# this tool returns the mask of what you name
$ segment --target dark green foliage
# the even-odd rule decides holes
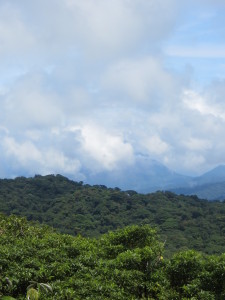
[[[195,251],[191,250],[185,252],[181,252],[177,254],[175,254],[171,260],[167,270],[170,280],[172,287],[181,288],[185,285],[189,284],[192,280],[196,278],[198,274],[202,271],[202,255],[199,253]]]
[[[204,299],[208,300],[213,299],[222,300],[225,296],[225,253],[220,256],[206,256],[192,250],[187,251],[178,253],[174,255],[172,259],[168,262],[167,267],[167,273],[172,289],[176,291],[178,299]]]
[[[131,226],[103,235],[97,239],[84,238],[80,236],[75,237],[54,232],[51,228],[33,223],[29,223],[26,219],[13,216],[7,217],[0,214],[0,299],[13,299],[24,300],[26,294],[33,295],[41,300],[73,300],[94,299],[131,300],[135,299],[176,300],[194,299],[204,300],[222,300],[225,296],[225,254],[218,256],[207,256],[192,250],[177,253],[170,259],[163,259],[163,245],[158,239],[155,229],[147,225],[137,226]]]
[[[33,178],[20,177],[13,180],[8,179],[0,180],[0,211],[5,213],[26,216],[28,220],[36,220],[56,228],[63,233],[68,233],[74,235],[80,234],[87,237],[96,237],[103,233],[130,225],[135,224],[150,224],[151,226],[159,228],[161,239],[165,244],[166,251],[168,255],[180,249],[184,250],[190,248],[210,254],[223,253],[225,245],[225,202],[211,202],[199,199],[195,196],[187,196],[177,195],[170,192],[159,192],[145,195],[136,193],[135,191],[128,191],[124,192],[117,188],[113,189],[100,185],[92,186],[72,181],[60,175],[55,175],[42,176],[38,175]]]
[[[153,293],[148,282],[160,270],[162,246],[157,239],[155,231],[147,226],[134,226],[103,236],[99,240],[57,234],[51,228],[29,224],[26,219],[13,216],[7,218],[2,215],[0,219],[0,268],[1,272],[0,283],[0,294],[7,296],[21,297],[26,294],[27,287],[36,287],[49,286],[53,287],[53,293],[46,294],[45,290],[37,289],[43,299],[131,299],[135,297],[149,296]],[[157,280],[153,279],[151,283],[153,287]],[[120,250],[115,252],[115,247]]]

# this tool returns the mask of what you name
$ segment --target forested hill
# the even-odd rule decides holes
[[[26,299],[55,300],[88,300],[92,299],[105,300],[151,300],[179,300],[183,299],[224,300],[225,293],[224,284],[225,253],[220,255],[206,255],[193,250],[183,251],[175,254],[170,258],[165,258],[163,246],[154,229],[147,225],[139,226],[135,225],[126,227],[92,239],[79,236],[74,237],[57,233],[47,226],[42,226],[16,216],[7,217],[0,214],[0,265],[1,269],[0,284],[0,300],[24,300],[26,294]]]
[[[137,224],[148,224],[159,228],[161,238],[165,243],[165,247],[169,253],[181,249],[191,248],[208,253],[223,253],[225,246],[225,202],[209,202],[205,200],[201,200],[194,196],[179,196],[170,192],[158,192],[145,195],[136,193],[135,191],[121,191],[117,188],[107,188],[101,185],[95,186],[85,185],[81,182],[74,182],[60,175],[38,176],[32,178],[19,177],[13,180],[7,179],[0,180],[0,211],[7,214],[13,214],[25,216],[30,220],[36,220],[54,227],[65,233],[93,237],[117,228],[122,228],[128,225]]]

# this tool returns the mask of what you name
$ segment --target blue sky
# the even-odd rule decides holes
[[[224,5],[220,4],[216,2],[212,5],[206,5],[207,3],[197,1],[192,3],[188,10],[182,16],[181,24],[174,31],[172,36],[167,42],[166,50],[165,51],[168,56],[167,61],[168,66],[182,72],[185,67],[192,70],[193,81],[197,81],[198,84],[205,85],[210,83],[210,81],[223,78],[225,69],[225,32],[223,19],[224,11]]]
[[[140,155],[153,159],[180,173],[192,175],[200,174],[220,164],[225,164],[225,25],[224,21],[225,5],[224,0],[113,0],[40,0],[36,1],[22,0],[0,0],[0,99],[1,103],[0,118],[0,177],[29,176],[40,174],[59,173],[78,180],[85,180],[87,173],[95,175],[101,172],[109,172],[135,166]]]

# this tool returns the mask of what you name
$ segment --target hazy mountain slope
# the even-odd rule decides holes
[[[170,190],[178,194],[191,195],[197,195],[198,197],[202,199],[213,200],[224,200],[225,198],[225,181],[223,182],[221,182],[208,184],[196,186],[192,188],[180,188]]]
[[[191,195],[195,194],[200,198],[211,200],[225,199],[225,191],[222,182],[225,182],[225,166],[223,165],[217,167],[197,177],[192,177],[179,174],[171,170],[160,163],[140,155],[135,164],[122,169],[98,173],[96,174],[88,174],[85,181],[91,184],[103,184],[109,187],[118,187],[124,190],[132,189],[140,193],[145,193],[154,192],[158,190],[169,190],[179,194]]]
[[[225,165],[220,165],[215,168],[207,172],[200,176],[195,178],[195,181],[198,185],[210,183],[216,183],[220,182],[225,181]]]
[[[169,189],[172,191],[178,194],[191,195],[197,195],[199,198],[211,200],[221,200],[225,199],[225,166],[221,165],[206,173],[198,177],[192,178],[187,185],[182,186],[184,187],[180,187]]]
[[[136,161],[135,165],[129,166],[123,169],[109,171],[96,174],[88,174],[85,181],[91,184],[103,184],[109,187],[118,187],[125,190],[131,189],[141,193],[146,193],[153,192],[159,190],[165,190],[176,187],[186,186],[190,181],[191,177],[182,175],[175,172],[169,169],[162,164],[154,160],[151,160],[147,157],[140,155]]]

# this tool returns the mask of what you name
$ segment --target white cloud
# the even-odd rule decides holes
[[[203,139],[199,138],[199,139],[191,137],[192,138],[186,139],[188,140],[184,142],[184,145],[189,149],[193,151],[195,151],[196,150],[201,152],[205,150],[212,149],[212,143],[208,140]]]
[[[221,119],[225,120],[225,105],[220,104],[215,101],[208,101],[209,95],[208,96],[209,93],[204,94],[206,95],[201,95],[198,93],[192,90],[185,90],[184,93],[183,101],[187,108],[197,111],[201,114],[204,115],[211,115],[217,118],[221,118]],[[212,96],[209,98],[212,99]],[[225,96],[225,92],[224,90],[224,94]]]
[[[20,168],[26,171],[26,173],[34,175],[35,173],[39,172],[43,174],[61,173],[68,174],[75,176],[79,173],[80,168],[80,164],[79,160],[74,159],[70,159],[61,152],[56,149],[50,148],[44,149],[46,148],[39,149],[35,144],[30,141],[18,142],[12,137],[5,137],[2,142],[2,145],[8,159],[12,160],[15,165],[14,167],[16,172]]]
[[[162,140],[159,136],[155,135],[146,139],[145,144],[145,146],[148,150],[151,156],[152,155],[161,155],[167,152],[169,149],[170,148],[168,144]]]
[[[162,1],[160,0],[156,2],[149,0],[135,0],[131,1],[127,0],[116,0],[112,1],[108,0],[98,0],[94,2],[90,0],[78,1],[80,0],[66,0],[66,3],[73,14],[75,28],[73,29],[79,28],[78,35],[85,46],[85,50],[95,57],[96,55],[105,56],[114,54],[125,49],[128,52],[139,45],[140,42],[147,38],[149,42],[155,42],[167,36],[174,24],[174,19],[176,12],[177,1],[171,0]]]
[[[176,84],[174,79],[171,74],[164,70],[162,65],[160,61],[155,57],[144,57],[144,58],[133,60],[124,60],[110,67],[107,71],[103,76],[103,86],[107,89],[109,89],[109,93],[119,92],[120,98],[131,99],[136,102],[148,102],[153,105],[160,106],[169,99],[171,100],[175,97],[170,97],[175,91]]]
[[[5,149],[7,157],[8,156],[16,157],[17,161],[23,166],[25,166],[31,162],[29,161],[36,161],[41,162],[42,156],[39,150],[35,147],[33,143],[29,141],[27,141],[21,144],[17,143],[13,138],[7,137],[3,140],[3,145]]]
[[[52,91],[48,91],[44,86],[43,79],[40,75],[36,74],[31,74],[23,78],[10,90],[8,92],[5,96],[3,101],[1,113],[4,124],[7,127],[21,128],[22,129],[28,127],[41,127],[50,126],[54,124],[60,123],[62,119],[62,113],[60,109],[59,100],[57,95]]]
[[[0,35],[1,46],[0,53],[3,54],[2,61],[7,57],[16,58],[13,65],[24,64],[28,66],[40,65],[44,63],[50,65],[57,59],[65,60],[65,55],[73,60],[78,55],[80,59],[85,54],[88,59],[92,61],[117,57],[122,54],[133,53],[138,49],[143,48],[143,45],[149,49],[156,48],[156,44],[169,35],[175,24],[178,4],[177,0],[158,0],[157,2],[150,0],[116,0],[112,1],[108,0],[98,0],[94,1],[88,0],[51,0],[45,1],[41,0],[33,2],[25,0],[17,2],[10,0],[2,0],[0,8],[1,8]]]
[[[23,57],[33,48],[35,44],[35,40],[32,34],[29,29],[23,21],[20,14],[19,10],[13,5],[6,1],[2,1],[0,5],[0,46],[1,44],[0,50],[1,60],[3,60],[10,57],[14,62],[14,54],[18,59],[18,55]]]
[[[104,129],[97,126],[93,124],[89,125],[85,125],[81,127],[69,128],[67,130],[74,132],[80,131],[80,142],[82,147],[82,151],[88,156],[96,162],[95,165],[97,170],[101,169],[112,170],[118,168],[121,164],[126,165],[132,164],[134,159],[132,146],[128,143],[123,140],[122,136],[108,133]]]
[[[177,170],[181,172],[182,174],[182,170],[185,170],[185,173],[188,174],[194,174],[199,175],[203,172],[207,170],[207,162],[205,157],[201,153],[197,153],[190,151],[188,151],[180,155],[178,154],[174,157],[171,159],[170,157],[170,163],[174,160],[173,162],[176,166]],[[179,166],[178,164],[179,161]]]

